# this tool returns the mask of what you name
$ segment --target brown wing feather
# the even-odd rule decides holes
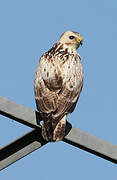
[[[60,78],[56,76],[55,78],[54,65],[52,63],[52,59],[47,59],[47,57],[45,57],[45,53],[40,59],[39,63],[37,67],[37,72],[36,70],[35,77],[34,86],[35,96],[37,107],[38,110],[43,113],[51,113],[55,111],[56,111],[58,100],[58,94],[56,92],[61,86],[62,83],[61,78]]]
[[[60,118],[65,117],[63,116],[69,113],[72,113],[75,107],[79,97],[80,93],[81,92],[83,83],[82,82],[79,88],[78,87],[76,92],[75,88],[73,91],[71,91],[66,88],[66,84],[63,89],[59,95],[57,108],[56,115],[55,113],[53,117],[55,118],[60,117],[62,117]]]
[[[37,107],[40,112],[49,113],[54,112],[56,110],[57,102],[57,95],[56,93],[49,90],[45,85],[43,81],[39,83],[35,89],[35,96]]]

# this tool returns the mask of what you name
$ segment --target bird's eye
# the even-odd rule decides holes
[[[71,40],[75,38],[74,36],[69,36],[69,40],[70,38]]]

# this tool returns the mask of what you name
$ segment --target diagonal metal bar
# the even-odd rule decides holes
[[[46,140],[45,142],[41,135],[41,129],[39,130],[33,130],[23,136],[19,138],[13,142],[9,144],[1,149],[0,150],[0,170],[4,169],[5,168],[13,163],[27,155],[41,147],[47,143]]]
[[[4,162],[4,167],[5,167],[28,154],[36,149],[37,149],[46,143],[42,138],[40,133],[41,129],[40,125],[38,125],[41,119],[39,113],[33,110],[18,104],[7,99],[2,97],[0,97],[0,114],[13,119],[15,120],[31,127],[34,127],[38,130],[34,130],[32,131],[36,132],[36,136],[30,136],[33,137],[31,142],[29,139],[29,144],[26,144],[26,145],[22,151],[22,148],[17,151],[16,150],[11,154],[9,154],[9,147],[16,146],[20,146],[20,144],[25,141],[21,139],[23,138],[24,139],[28,137],[30,139],[28,135],[29,134],[25,135],[19,139],[7,146],[2,148],[0,151],[1,155],[5,148],[7,153],[4,153],[9,155],[5,156],[3,162],[1,159],[0,163]],[[67,125],[66,131],[66,135],[63,141],[67,143],[82,149],[86,151],[96,155],[110,161],[114,163],[117,163],[117,145],[115,145],[102,139],[100,139],[92,135],[86,133],[78,129],[74,128],[73,129],[69,123]],[[34,146],[35,142],[35,137],[40,137],[42,141],[41,141],[36,139],[36,147]],[[14,153],[18,153],[18,159],[15,159],[16,154]],[[11,163],[6,163],[11,160]],[[17,142],[16,144],[14,143]],[[22,153],[23,150],[23,155]],[[1,168],[1,163],[0,166]]]
[[[104,140],[97,137],[89,134],[80,130],[81,129],[72,128],[68,134],[63,140],[65,142],[81,149],[91,153],[102,158],[114,163],[117,164],[117,145],[116,145]]]
[[[40,114],[38,112],[28,108],[22,105],[16,103],[4,97],[0,96],[0,114],[12,119],[13,119],[21,123],[33,128],[40,128],[41,126],[40,127],[39,123],[41,120]]]

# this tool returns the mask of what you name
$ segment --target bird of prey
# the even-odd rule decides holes
[[[82,39],[81,35],[77,32],[67,31],[62,34],[60,38],[54,46],[48,51],[41,56],[35,73],[34,86],[35,97],[37,108],[41,115],[43,123],[42,124],[42,136],[46,141],[53,142],[62,140],[65,134],[66,124],[66,115],[73,112],[81,92],[83,84],[83,70],[80,56],[77,52],[77,50],[82,43]]]

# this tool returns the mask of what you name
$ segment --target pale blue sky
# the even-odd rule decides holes
[[[117,71],[117,0],[97,0],[99,1],[92,0],[84,1],[74,0],[70,1],[66,0],[61,0],[57,1],[53,0],[46,1],[32,0],[1,0],[0,3],[0,84],[0,95],[12,99],[12,100],[29,107],[35,109],[35,104],[33,90],[33,82],[35,70],[39,57],[53,45],[64,31],[69,30],[78,31],[83,36],[84,44],[79,50],[81,56],[84,69],[84,85],[80,99],[75,110],[68,118],[74,127],[80,128],[82,130],[111,142],[117,144]],[[117,166],[114,164],[67,144],[63,142],[56,143],[50,143],[0,172],[0,180],[17,180],[26,179],[30,180],[34,179],[53,180],[63,180],[80,179],[97,180],[101,179],[112,180],[117,178]],[[0,116],[0,147],[15,139],[30,130],[30,128],[16,122]]]

